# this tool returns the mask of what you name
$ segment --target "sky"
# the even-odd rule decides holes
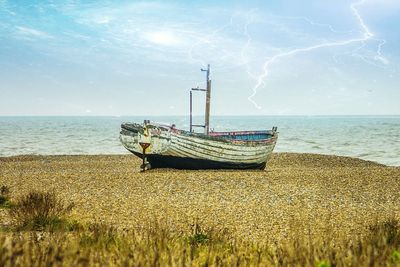
[[[199,70],[210,63],[212,84],[211,115],[400,115],[400,0],[386,0],[345,1],[341,0],[225,1],[34,1],[0,0],[0,115],[106,115],[111,116],[134,115],[188,115],[190,87],[205,87],[205,73]],[[194,113],[199,115],[204,113],[204,93],[196,92],[194,96]]]

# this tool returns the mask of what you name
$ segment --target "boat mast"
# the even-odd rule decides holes
[[[209,125],[210,109],[211,91],[211,80],[209,79],[210,71],[210,65],[209,63],[207,69],[201,69],[201,71],[206,71],[207,78],[206,97],[205,115],[204,134],[208,135],[209,133]]]
[[[201,71],[206,72],[206,82],[207,84],[206,89],[196,88],[191,88],[190,93],[190,132],[193,132],[193,127],[203,127],[204,129],[204,134],[207,135],[209,134],[209,125],[210,109],[211,89],[210,71],[210,65],[209,63],[207,69],[201,69]],[[196,125],[191,122],[193,122],[192,117],[192,99],[193,95],[192,92],[194,91],[201,91],[206,92],[206,96],[205,117],[205,121],[204,125]]]

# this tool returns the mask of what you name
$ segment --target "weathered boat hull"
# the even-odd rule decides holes
[[[122,124],[120,138],[123,145],[136,156],[141,157],[145,154],[147,162],[154,168],[200,169],[263,169],[274,148],[277,138],[277,134],[275,130],[271,131],[251,131],[216,133],[210,133],[210,135],[198,134],[176,129],[173,127],[148,122],[142,125],[140,124]],[[146,143],[146,148],[141,147]]]

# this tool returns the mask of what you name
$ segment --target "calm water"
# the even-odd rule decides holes
[[[375,161],[389,165],[400,166],[400,116],[378,116],[374,117],[360,116],[353,117],[349,116],[322,117],[316,116],[309,117],[297,116],[278,116],[236,117],[218,116],[212,118],[211,124],[215,131],[269,129],[276,125],[280,134],[275,151],[280,152],[302,152],[350,156]],[[145,118],[154,121],[176,124],[178,128],[188,129],[189,121],[187,117],[176,116],[174,117],[0,117],[0,156],[7,156],[25,154],[116,154],[127,153],[119,141],[119,128],[121,122],[132,121],[141,122]],[[200,118],[196,118],[197,122],[201,123]]]

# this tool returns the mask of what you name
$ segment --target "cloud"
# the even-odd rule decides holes
[[[16,26],[17,31],[16,33],[18,36],[30,38],[53,38],[52,36],[45,32],[35,29],[22,26]]]
[[[376,9],[376,8],[380,8],[388,10],[395,8],[395,9],[399,9],[400,7],[400,2],[397,0],[368,0],[368,4]]]
[[[191,71],[210,63],[217,87],[230,87],[245,99],[245,93],[258,84],[258,77],[264,73],[263,63],[274,61],[273,70],[267,63],[267,69],[271,71],[259,85],[260,89],[265,85],[269,87],[265,91],[274,90],[278,80],[283,81],[282,73],[297,61],[296,70],[301,70],[311,61],[328,67],[332,65],[344,73],[347,61],[361,68],[364,62],[376,66],[385,66],[396,61],[384,58],[388,54],[384,40],[371,39],[372,31],[381,39],[379,24],[374,25],[369,10],[379,5],[378,0],[365,0],[366,4],[360,7],[360,14],[367,19],[365,25],[357,16],[353,16],[347,3],[333,12],[331,17],[319,16],[319,8],[304,4],[304,10],[300,9],[288,14],[283,10],[268,9],[272,5],[260,5],[255,8],[251,4],[226,6],[214,5],[191,4],[179,2],[137,2],[115,1],[93,2],[68,1],[69,4],[42,5],[44,12],[49,12],[47,16],[37,9],[26,6],[24,12],[20,12],[23,7],[13,7],[17,17],[4,19],[8,27],[3,31],[20,40],[36,40],[28,44],[41,53],[50,55],[62,62],[72,63],[81,68],[105,71],[129,80],[140,72],[144,77],[157,72],[158,77],[176,77],[175,81],[195,84],[199,79]],[[379,8],[395,7],[398,0],[382,0],[388,3]],[[340,55],[341,61],[329,62],[331,54]],[[340,78],[341,86],[348,86],[345,72]],[[260,92],[259,104],[266,103],[264,95]],[[325,55],[328,61],[320,62]],[[371,31],[365,26],[371,23]],[[336,13],[339,20],[332,19]],[[357,61],[349,56],[358,56]],[[27,24],[32,20],[36,24]],[[324,74],[324,69],[317,75]],[[318,50],[313,54],[310,50]],[[389,39],[389,45],[393,42]]]
[[[111,22],[112,20],[112,18],[108,16],[99,16],[101,17],[93,18],[95,19],[93,21],[97,24],[107,24]]]

